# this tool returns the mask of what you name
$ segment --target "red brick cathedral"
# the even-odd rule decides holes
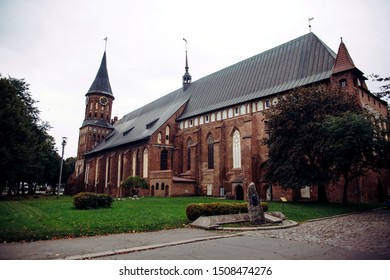
[[[86,191],[110,194],[117,197],[130,196],[129,190],[122,187],[121,182],[129,176],[139,176],[146,179],[150,187],[146,190],[142,190],[141,195],[156,196],[188,196],[192,195],[217,196],[244,199],[249,184],[254,181],[263,199],[279,200],[281,196],[296,200],[303,199],[315,200],[317,195],[316,187],[306,187],[299,190],[285,190],[277,186],[269,186],[262,182],[263,169],[267,156],[267,147],[261,143],[268,132],[263,112],[277,103],[281,95],[295,88],[315,84],[343,87],[357,96],[362,106],[377,114],[387,116],[387,104],[370,93],[365,83],[366,78],[354,64],[345,45],[342,41],[336,54],[312,32],[298,38],[242,61],[195,81],[191,81],[186,52],[185,67],[182,87],[118,119],[111,116],[114,97],[110,84],[106,64],[106,53],[104,53],[97,75],[86,95],[84,122],[80,129],[76,170],[72,177],[75,192]],[[350,187],[349,201],[376,201],[387,192],[386,183],[389,179],[376,175],[358,179],[362,195],[357,199],[357,186]],[[342,188],[334,186],[327,187],[329,201],[341,201]]]

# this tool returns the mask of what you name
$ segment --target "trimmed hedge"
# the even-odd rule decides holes
[[[214,203],[194,203],[187,205],[186,209],[186,213],[187,217],[190,221],[194,221],[201,216],[226,215],[231,214],[248,213],[247,203],[225,203],[218,202]],[[268,204],[265,202],[260,202],[264,212],[268,211]]]
[[[109,195],[105,194],[99,194],[87,192],[82,192],[75,195],[73,203],[76,209],[85,209],[104,208],[109,208],[111,207],[113,202],[113,198]]]

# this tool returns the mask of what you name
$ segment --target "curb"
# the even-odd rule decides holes
[[[193,243],[197,242],[204,241],[219,239],[241,236],[243,234],[230,234],[228,235],[222,235],[191,239],[174,242],[163,243],[137,247],[128,248],[116,250],[111,250],[103,252],[85,254],[81,255],[77,255],[65,257],[65,260],[85,260],[97,258],[102,257],[111,256],[120,254],[124,254],[138,252],[161,248]]]
[[[230,231],[257,231],[270,230],[281,229],[285,229],[298,226],[299,225],[297,222],[290,220],[286,220],[290,223],[289,224],[277,226],[258,227],[224,227],[218,226],[220,227],[215,228],[215,230]]]

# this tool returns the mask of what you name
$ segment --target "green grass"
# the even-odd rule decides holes
[[[148,197],[137,200],[115,200],[112,207],[92,210],[78,210],[73,207],[73,197],[62,197],[58,199],[51,197],[41,197],[37,199],[0,200],[0,241],[4,242],[26,240],[25,241],[57,238],[107,234],[116,233],[150,231],[177,228],[186,226],[188,222],[185,211],[186,207],[189,203],[202,203],[222,201],[216,198],[196,197],[168,198]],[[300,222],[311,219],[346,213],[358,210],[358,206],[342,207],[338,204],[292,203],[285,203],[284,212],[289,219]],[[269,211],[282,211],[283,205],[279,202],[269,202]],[[364,207],[372,207],[376,205],[364,205]],[[234,201],[222,200],[226,202],[238,202]]]

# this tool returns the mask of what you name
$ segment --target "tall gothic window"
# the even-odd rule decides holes
[[[187,145],[187,170],[191,170],[191,151],[192,141],[190,138]]]
[[[139,150],[137,150],[136,157],[136,176],[140,176],[140,154]]]
[[[168,151],[164,149],[161,153],[160,156],[160,170],[167,170],[168,168]]]
[[[137,158],[137,151],[135,151],[133,152],[132,161],[132,175],[133,177],[136,176],[136,172]]]
[[[148,177],[148,150],[149,149],[145,148],[143,154],[143,177],[146,178]]]
[[[169,144],[170,134],[170,127],[168,126],[166,127],[165,138],[165,144]]]
[[[241,168],[241,141],[240,132],[237,130],[235,130],[233,134],[233,168]]]
[[[208,140],[208,169],[214,169],[214,139],[212,135],[209,135]]]

